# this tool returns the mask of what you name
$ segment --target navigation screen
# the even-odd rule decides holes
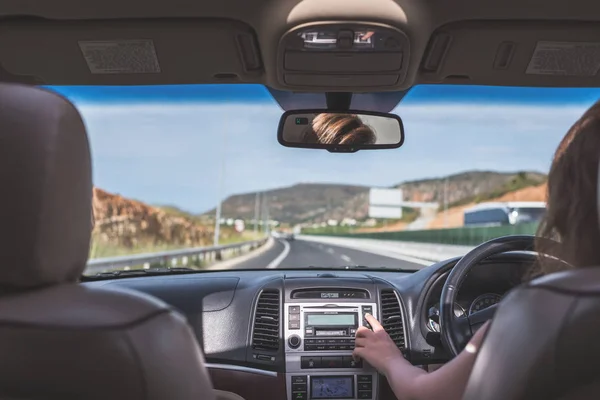
[[[354,398],[354,387],[353,376],[340,376],[338,377],[311,377],[311,399],[339,399]]]
[[[334,326],[338,325],[343,326],[352,326],[356,324],[356,313],[347,313],[345,314],[307,314],[307,319],[306,324],[309,326]]]

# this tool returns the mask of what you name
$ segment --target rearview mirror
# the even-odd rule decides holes
[[[404,129],[401,119],[395,114],[360,111],[348,111],[338,112],[319,110],[296,110],[285,112],[281,117],[278,130],[278,142],[286,147],[324,149],[334,152],[354,152],[365,149],[388,149],[401,147],[404,141]]]

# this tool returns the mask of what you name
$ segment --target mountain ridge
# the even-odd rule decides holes
[[[359,220],[368,219],[368,206],[369,186],[337,184],[333,183],[300,183],[292,185],[261,192],[261,205],[265,197],[269,203],[269,217],[287,224],[322,223],[330,219],[340,221],[345,218]],[[483,201],[487,198],[497,197],[510,191],[546,182],[546,175],[536,171],[499,172],[486,170],[469,170],[442,177],[426,178],[402,182],[389,187],[402,188],[405,201],[443,203],[446,190],[446,203],[451,207],[472,202]],[[228,197],[222,203],[222,217],[229,218],[254,219],[256,192],[236,194]],[[201,215],[214,215],[215,210],[211,209]]]

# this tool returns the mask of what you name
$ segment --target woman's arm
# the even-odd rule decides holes
[[[474,363],[477,351],[488,327],[488,322],[478,330],[464,350],[455,358],[434,372],[429,373],[412,365],[408,362],[377,320],[371,315],[365,316],[373,330],[362,327],[357,330],[356,345],[354,356],[362,358],[384,375],[387,379],[398,400],[425,400],[442,398],[446,400],[461,399]]]

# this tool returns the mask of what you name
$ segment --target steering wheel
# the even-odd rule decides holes
[[[493,317],[498,306],[494,305],[472,314],[459,317],[455,315],[453,305],[457,299],[458,291],[467,275],[473,267],[488,257],[509,251],[534,251],[535,236],[525,235],[511,235],[490,240],[478,246],[462,257],[450,272],[443,286],[440,302],[440,331],[443,344],[450,353],[454,357],[464,348],[476,330]],[[543,239],[555,245],[559,242]]]

